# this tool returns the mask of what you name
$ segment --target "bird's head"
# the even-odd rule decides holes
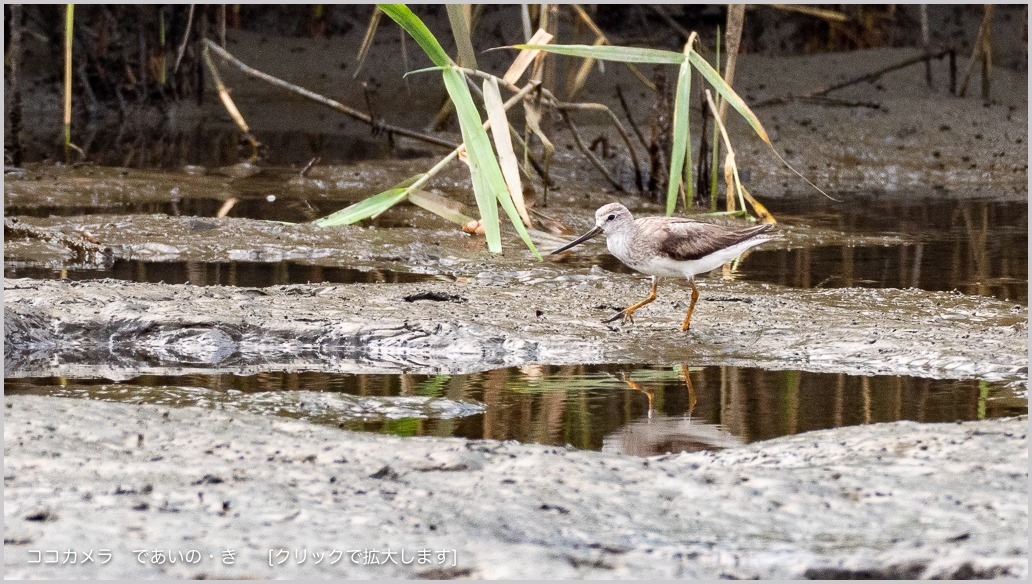
[[[619,203],[611,203],[601,207],[596,211],[595,218],[595,225],[605,234],[609,234],[624,228],[633,224],[633,217],[630,211],[623,205]]]

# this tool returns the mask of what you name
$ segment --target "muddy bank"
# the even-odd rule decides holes
[[[379,218],[380,225],[319,228],[309,224],[290,224],[242,218],[178,217],[151,214],[20,217],[9,220],[17,228],[35,229],[39,237],[12,237],[5,249],[5,262],[32,265],[67,266],[74,250],[48,243],[43,235],[58,234],[67,239],[100,242],[106,253],[93,259],[99,264],[114,259],[154,262],[223,262],[232,261],[269,262],[291,261],[307,265],[364,270],[385,270],[461,277],[489,271],[498,278],[514,278],[516,273],[555,277],[570,271],[551,258],[539,263],[509,227],[504,230],[505,255],[488,254],[483,236],[472,237],[462,232],[457,226],[421,209],[406,205]],[[764,249],[793,249],[831,245],[855,247],[900,245],[905,238],[892,234],[847,234],[830,228],[801,225],[780,225],[778,239],[764,244]],[[543,254],[569,241],[548,232],[533,229],[532,237]],[[582,231],[589,228],[591,211],[574,209],[554,214]],[[386,223],[400,228],[381,228]]]
[[[894,578],[1025,577],[1027,573],[1027,418],[967,424],[881,424],[810,433],[714,454],[698,453],[643,459],[505,442],[399,438],[353,433],[249,414],[21,396],[5,399],[5,568],[9,577],[178,578],[427,578],[436,577],[523,578],[527,577],[660,578]],[[35,550],[109,550],[109,563],[30,564]],[[195,562],[155,563],[151,550],[174,554],[198,550]],[[444,562],[402,564],[423,549],[448,551]],[[394,551],[394,561],[374,566],[352,550]],[[223,564],[226,550],[232,550],[234,565]],[[148,550],[141,563],[135,550]]]
[[[991,99],[987,104],[972,92],[964,99],[949,93],[949,64],[945,58],[931,62],[933,86],[927,86],[921,63],[830,93],[827,100],[791,99],[919,56],[918,48],[885,48],[801,56],[742,54],[737,65],[736,88],[748,104],[757,104],[756,113],[787,160],[826,191],[881,192],[909,199],[918,188],[940,195],[1019,200],[1027,196],[1027,71],[994,67]],[[284,38],[230,30],[227,47],[247,63],[364,111],[371,99],[386,121],[420,131],[431,125],[445,93],[439,79],[431,75],[410,77],[406,86],[398,36],[380,34],[359,83],[344,66],[363,40],[360,33],[334,38]],[[400,157],[417,168],[367,184],[366,196],[382,191],[413,174],[430,168],[448,149],[396,137],[393,148],[383,135],[323,107],[223,67],[224,77],[255,135],[269,146],[268,164],[301,167],[318,155],[325,164]],[[81,131],[77,124],[75,140],[87,149],[87,158],[101,164],[177,168],[187,165],[222,166],[247,158],[234,139],[238,135],[215,94],[210,92],[202,109],[185,103],[172,107],[163,124],[151,121],[116,132],[117,123],[101,119]],[[750,191],[762,201],[797,195],[821,196],[788,170],[737,116],[729,116],[730,130],[741,172]],[[592,69],[579,100],[602,103],[625,118],[614,88],[622,87],[638,124],[647,130],[654,119],[655,95],[624,67],[615,65]],[[558,189],[575,183],[614,193],[614,189],[577,149],[570,132],[561,124],[546,118],[546,131],[559,150],[551,171]],[[578,112],[574,117],[588,143],[605,143],[604,164],[630,194],[635,191],[633,169],[621,139],[604,114]],[[57,160],[58,125],[27,127],[27,141]],[[486,71],[502,75],[513,58],[512,51],[481,51],[478,63]],[[57,119],[59,100],[26,98],[26,118]],[[419,51],[413,51],[409,71],[431,64]],[[701,116],[694,114],[692,135],[697,142],[702,135]],[[520,39],[500,38],[477,49],[509,45]],[[436,136],[458,142],[457,128],[452,126]],[[521,113],[513,111],[511,121],[522,127]],[[957,61],[962,73],[968,59],[961,54]],[[489,15],[482,28],[489,30],[496,15]],[[568,61],[558,58],[560,79]],[[662,68],[670,83],[676,69]],[[639,147],[638,157],[646,161],[647,153]]]
[[[554,277],[539,277],[519,282],[485,273],[465,281],[381,284],[271,286],[263,289],[208,286],[137,284],[111,280],[76,282],[5,279],[5,372],[9,375],[125,378],[144,372],[231,371],[254,372],[266,367],[291,370],[315,369],[342,372],[467,372],[530,363],[592,363],[719,364],[857,374],[892,374],[1021,382],[1027,379],[1027,307],[981,297],[896,289],[796,290],[771,285],[706,279],[699,285],[702,296],[689,333],[679,333],[688,294],[680,284],[671,281],[661,288],[659,300],[638,312],[635,325],[600,323],[646,293],[646,279],[592,270]]]

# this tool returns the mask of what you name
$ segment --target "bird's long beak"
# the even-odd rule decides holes
[[[554,251],[549,255],[554,255],[570,249],[602,233],[602,229],[599,225],[593,228],[593,229],[582,235],[573,241]]]

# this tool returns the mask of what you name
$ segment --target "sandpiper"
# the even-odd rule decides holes
[[[691,302],[681,329],[687,332],[699,294],[694,280],[696,275],[708,272],[736,258],[750,248],[770,240],[771,236],[766,233],[773,225],[765,224],[739,229],[731,229],[720,225],[673,217],[647,217],[635,219],[626,207],[618,203],[612,203],[599,208],[595,215],[595,227],[572,242],[554,251],[552,255],[565,251],[600,234],[605,234],[609,252],[630,268],[652,277],[651,290],[648,298],[625,309],[613,317],[602,321],[607,323],[622,318],[624,322],[633,322],[633,312],[656,299],[658,282],[663,277],[678,277],[687,278],[692,288]]]

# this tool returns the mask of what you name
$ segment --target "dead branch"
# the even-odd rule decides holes
[[[247,65],[209,39],[204,39],[204,45],[228,63],[232,65],[250,77],[256,78],[326,106],[351,118],[367,124],[376,129],[438,146],[455,149],[458,145],[447,140],[416,131],[386,123],[382,120],[376,119],[360,111],[341,103],[253,68]]]

